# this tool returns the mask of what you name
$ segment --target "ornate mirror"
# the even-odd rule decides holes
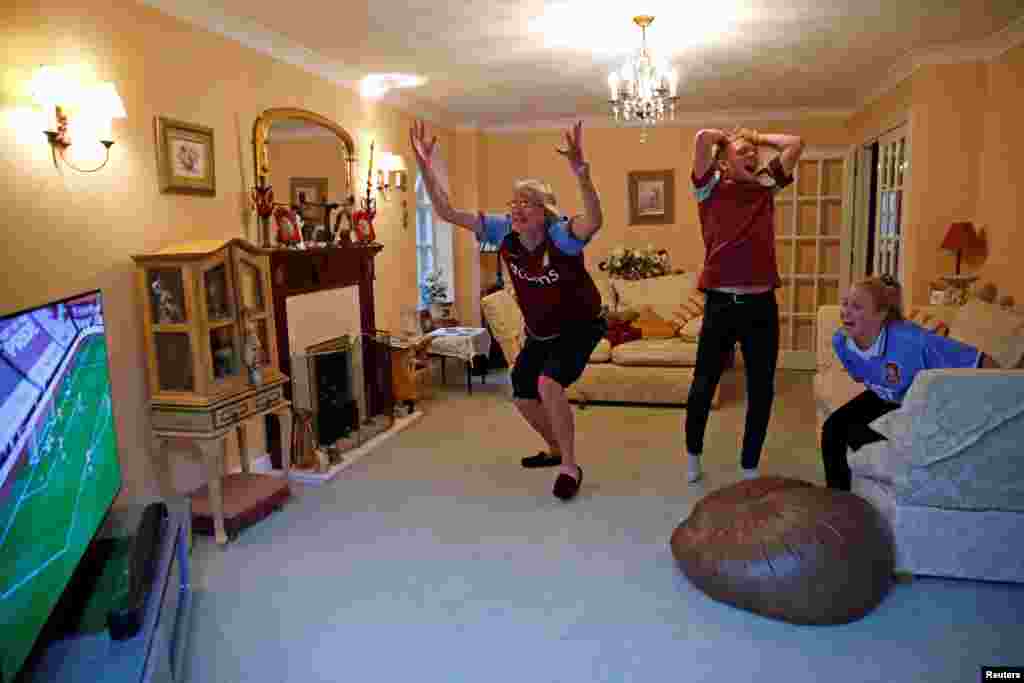
[[[329,243],[348,240],[352,225],[352,210],[355,204],[353,178],[355,158],[355,148],[351,135],[336,123],[313,112],[291,108],[266,109],[256,120],[253,129],[255,180],[254,200],[260,217],[262,246],[267,247],[277,244],[308,243]],[[272,224],[277,226],[272,237],[270,228]]]

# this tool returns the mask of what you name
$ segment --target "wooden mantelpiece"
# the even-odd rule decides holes
[[[282,249],[265,250],[270,254],[271,287],[280,367],[286,375],[291,371],[286,301],[288,297],[352,286],[359,286],[360,326],[363,335],[372,335],[376,331],[373,288],[374,272],[374,257],[384,248],[378,244],[320,247],[302,250]],[[368,415],[362,419],[378,414],[391,402],[390,396],[383,395],[374,379],[380,371],[378,355],[369,348],[370,340],[363,336],[363,359]],[[289,383],[288,390],[290,399],[291,387]]]

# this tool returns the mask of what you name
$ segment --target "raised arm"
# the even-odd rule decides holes
[[[695,135],[693,171],[695,178],[702,178],[715,161],[715,145],[725,145],[728,140],[727,134],[718,129],[702,129]]]
[[[757,134],[756,140],[758,145],[762,145],[781,150],[780,161],[783,169],[787,175],[791,175],[803,151],[804,145],[802,138],[798,136],[783,134]]]
[[[603,224],[603,213],[600,199],[590,177],[589,164],[584,160],[582,144],[582,122],[578,121],[571,129],[565,133],[566,149],[558,149],[558,152],[567,158],[571,169],[578,180],[584,207],[584,214],[580,217],[575,217],[571,224],[571,230],[575,237],[582,241],[588,241]]]
[[[456,209],[452,207],[447,193],[441,188],[432,165],[432,157],[437,140],[434,136],[428,143],[425,134],[425,127],[422,121],[415,120],[410,131],[410,139],[418,167],[423,178],[425,186],[435,212],[441,220],[476,232],[479,219],[477,213]]]

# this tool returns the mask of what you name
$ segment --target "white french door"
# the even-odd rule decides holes
[[[840,281],[843,270],[842,257],[848,232],[843,230],[846,195],[846,150],[808,149],[794,171],[794,182],[776,196],[775,203],[777,264],[783,286],[777,291],[780,321],[780,351],[778,367],[794,369],[815,369],[817,309],[822,305],[838,303]]]

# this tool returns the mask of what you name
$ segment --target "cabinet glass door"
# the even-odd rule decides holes
[[[234,309],[235,304],[233,282],[228,264],[221,255],[209,261],[201,270],[200,291],[203,300],[201,306],[206,319],[208,337],[205,352],[209,354],[207,360],[209,371],[208,380],[220,391],[225,389],[224,382],[230,383],[243,376],[241,357],[241,333]]]
[[[147,271],[147,281],[153,325],[178,324],[183,324],[188,322],[186,311],[183,272],[177,268],[155,268]]]

